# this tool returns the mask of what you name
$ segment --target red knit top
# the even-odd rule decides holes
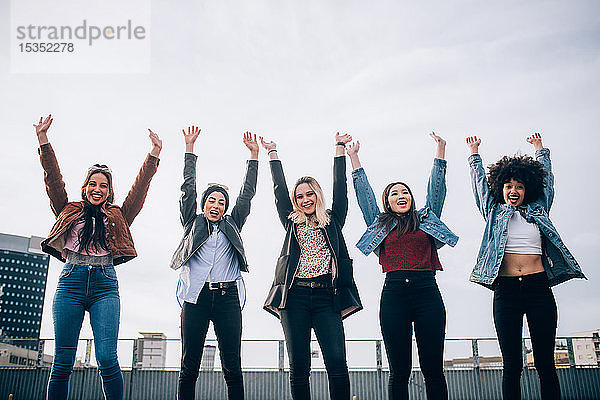
[[[379,261],[382,266],[383,272],[387,272],[401,270],[420,270],[429,271],[442,270],[437,251],[429,235],[419,229],[414,232],[410,232],[399,236],[396,229],[388,234],[381,246]]]

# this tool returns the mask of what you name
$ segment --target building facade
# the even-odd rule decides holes
[[[571,335],[578,338],[573,338],[573,351],[576,365],[595,366],[600,366],[600,329],[574,333]]]
[[[200,367],[200,371],[212,371],[214,370],[216,351],[216,345],[205,345],[203,350]]]
[[[142,338],[137,339],[137,367],[143,369],[164,369],[166,362],[166,334],[159,332],[140,332]]]
[[[47,254],[42,253],[40,246],[41,237],[25,237],[0,233],[0,338],[4,341],[10,339],[13,344],[28,347],[33,346],[39,337],[46,287],[48,269],[50,260]]]
[[[53,356],[48,354],[43,354],[43,347],[41,352],[37,350],[20,346],[16,346],[11,344],[0,342],[0,367],[36,367],[40,366],[47,367],[51,367],[53,360]]]

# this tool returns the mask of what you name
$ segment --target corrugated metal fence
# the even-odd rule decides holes
[[[501,369],[472,369],[446,371],[450,399],[483,399],[488,400],[501,399]],[[134,370],[124,372],[126,400],[167,400],[176,398],[178,372],[161,370]],[[13,400],[37,400],[44,399],[49,372],[49,368],[0,368],[0,400],[8,399],[10,393],[14,394]],[[246,400],[276,400],[289,399],[289,371],[272,370],[274,371],[244,371]],[[583,400],[600,399],[600,368],[571,368],[558,368],[563,400]],[[358,400],[376,400],[387,399],[388,371],[384,370],[350,371],[351,390]],[[102,400],[101,382],[97,369],[93,368],[75,369],[70,382],[70,400]],[[226,386],[221,371],[201,371],[198,379],[196,399],[226,400]],[[524,369],[522,383],[523,400],[540,399],[537,375],[534,369]],[[316,400],[329,399],[326,371],[312,371],[311,376],[312,398]],[[426,399],[424,382],[421,372],[415,369],[411,375],[410,392],[410,399]]]

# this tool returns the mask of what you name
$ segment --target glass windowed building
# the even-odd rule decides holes
[[[0,233],[0,336],[3,340],[10,339],[39,339],[40,328],[43,311],[44,300],[49,262],[49,255],[42,253],[40,246],[41,237],[24,237]],[[13,343],[18,345],[19,340]],[[24,345],[28,347],[25,341]]]

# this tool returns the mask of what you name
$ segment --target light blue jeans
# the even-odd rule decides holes
[[[103,383],[104,397],[109,400],[123,400],[123,380],[117,356],[117,343],[120,314],[120,301],[116,274],[113,265],[96,266],[86,265],[75,265],[66,263],[60,276],[53,304],[53,313],[55,337],[55,355],[48,387],[48,400],[66,400],[68,396],[68,386],[75,359],[79,336],[85,311],[89,312],[94,339],[96,357]]]

